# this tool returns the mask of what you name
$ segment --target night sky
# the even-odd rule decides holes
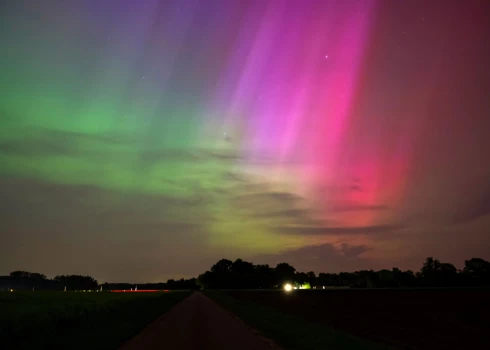
[[[140,0],[27,1],[7,0],[0,3],[0,276],[19,269],[53,275],[62,274],[89,274],[102,281],[152,282],[199,275],[220,258],[239,259],[274,265],[285,260],[301,271],[334,272],[384,268],[419,269],[425,257],[432,256],[461,268],[465,258],[477,257],[490,259],[490,7],[489,1],[365,1]]]

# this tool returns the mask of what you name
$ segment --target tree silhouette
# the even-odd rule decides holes
[[[463,277],[466,283],[469,285],[477,286],[490,285],[490,262],[484,260],[479,258],[474,258],[465,261],[465,266],[463,270]]]
[[[372,288],[437,287],[490,286],[490,263],[480,258],[472,258],[465,261],[464,270],[458,271],[453,264],[441,262],[433,257],[428,257],[424,262],[422,268],[415,274],[412,270],[403,271],[395,267],[391,270],[385,269],[379,271],[365,270],[352,272],[326,273],[322,272],[317,275],[312,271],[306,273],[298,271],[292,266],[285,262],[280,263],[274,268],[266,264],[255,265],[242,259],[231,260],[223,258],[210,267],[210,271],[206,271],[197,278],[175,280],[170,278],[166,283],[156,283],[138,284],[138,289],[178,289],[182,290],[198,288],[233,289],[241,288],[246,289],[263,289],[282,288],[285,283],[300,285],[308,284],[313,288],[322,289],[326,287]],[[13,271],[7,276],[0,276],[0,290],[12,288],[16,290],[63,290],[66,285],[68,291],[75,290],[94,290],[99,288],[97,281],[90,276],[68,275],[57,276],[53,279],[49,279],[43,274],[24,271]],[[114,289],[129,289],[134,288],[135,284],[123,283],[106,283],[102,286],[104,291]]]

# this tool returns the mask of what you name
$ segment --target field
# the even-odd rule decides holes
[[[247,325],[258,331],[263,336],[277,344],[283,349],[288,350],[316,350],[320,349],[339,350],[385,350],[390,349],[390,347],[357,337],[342,331],[332,329],[332,328],[319,323],[311,322],[302,317],[292,314],[287,314],[279,310],[240,298],[234,298],[230,296],[238,292],[216,291],[206,291],[206,295],[213,299],[219,304],[237,316]],[[252,291],[240,292],[251,295],[266,293],[271,296],[281,297],[283,292],[273,291],[268,292]]]
[[[155,319],[174,305],[188,296],[190,292],[150,293],[113,293],[103,292],[99,293],[51,292],[17,292],[11,293],[5,292],[0,294],[0,344],[6,348],[25,349],[116,349],[125,341],[145,327],[150,322]]]
[[[490,319],[488,315],[490,308],[490,289],[475,290],[461,289],[440,289],[418,290],[376,290],[304,291],[296,290],[289,293],[277,291],[229,291],[224,295],[214,295],[215,299],[235,313],[246,322],[274,338],[287,349],[300,348],[316,348],[301,345],[295,337],[305,339],[315,335],[310,333],[302,335],[294,330],[294,325],[306,322],[327,328],[338,330],[381,344],[386,344],[394,348],[411,349],[465,349],[490,348]],[[296,320],[287,325],[293,335],[280,330],[282,318],[295,316]],[[253,313],[270,317],[265,323],[256,317]],[[350,348],[345,342],[329,348]]]

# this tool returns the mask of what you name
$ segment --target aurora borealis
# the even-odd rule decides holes
[[[490,149],[490,63],[488,5],[483,1],[252,1],[198,0],[166,1],[153,0],[11,1],[0,4],[0,93],[0,275],[18,269],[41,271],[47,274],[83,273],[92,275],[103,281],[156,281],[197,275],[219,258],[243,258],[259,263],[289,262],[299,269],[329,272],[386,267],[417,268],[428,255],[459,264],[473,256],[490,259],[490,163],[485,150]]]

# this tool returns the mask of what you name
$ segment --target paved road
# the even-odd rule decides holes
[[[210,350],[230,349],[237,350],[271,350],[272,348],[269,344],[250,330],[246,326],[200,292],[196,292],[188,298],[173,308],[154,322],[124,345],[120,350],[147,349],[168,349],[185,350],[189,349]]]

